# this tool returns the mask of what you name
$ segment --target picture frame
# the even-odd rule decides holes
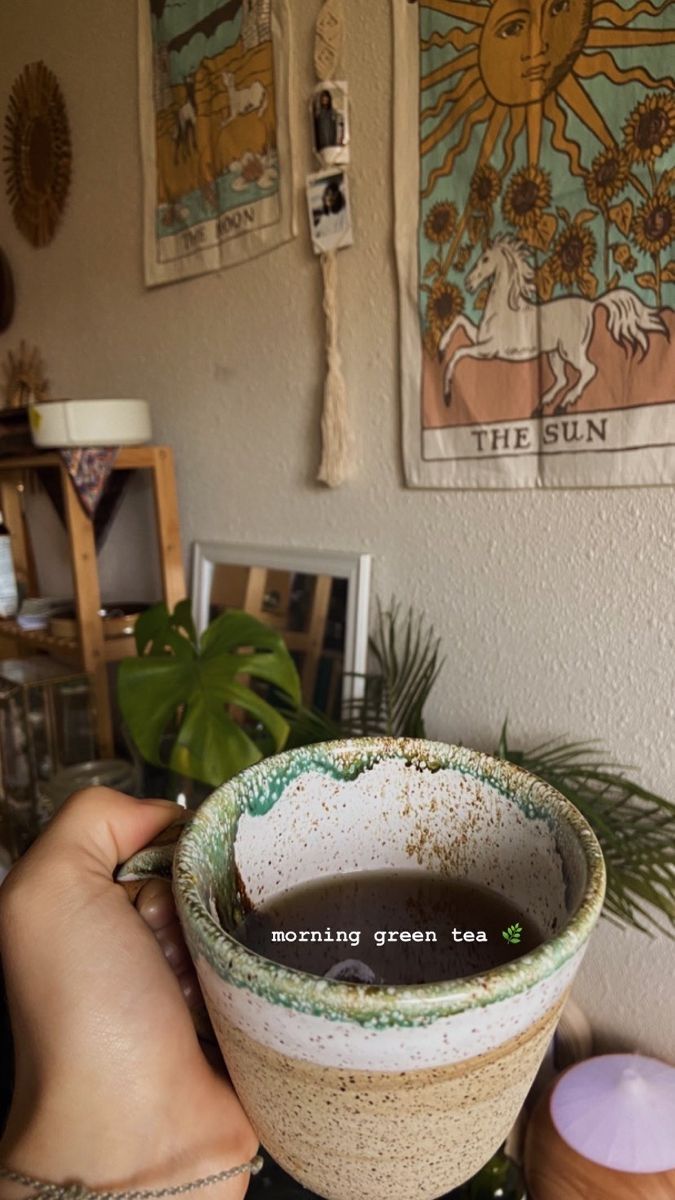
[[[312,576],[331,576],[333,580],[345,581],[347,586],[342,677],[342,705],[344,710],[363,695],[363,677],[367,669],[371,567],[371,556],[366,553],[202,541],[195,541],[192,551],[192,612],[199,636],[208,627],[210,606],[216,568],[221,565],[255,568]]]
[[[338,167],[327,170],[308,176],[306,185],[311,241],[316,254],[328,253],[353,245],[352,214],[348,173]]]
[[[313,91],[310,102],[312,145],[314,153],[323,165],[347,165],[350,161],[350,121],[348,83],[340,81],[322,81]]]

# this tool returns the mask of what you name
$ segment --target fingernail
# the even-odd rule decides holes
[[[188,965],[190,961],[187,951],[183,943],[179,942],[173,937],[160,934],[156,937],[167,961],[176,974],[180,974]]]
[[[143,920],[154,932],[158,932],[176,920],[176,912],[171,893],[165,890],[143,898],[136,906]]]
[[[202,998],[197,979],[194,973],[191,970],[178,979],[185,1000],[189,1007],[194,1007],[201,1002]]]

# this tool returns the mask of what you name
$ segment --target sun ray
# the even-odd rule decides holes
[[[539,159],[542,129],[542,103],[538,102],[527,105],[527,126],[528,160],[530,165],[537,166]]]
[[[425,199],[430,195],[437,181],[449,174],[457,156],[465,150],[469,143],[473,129],[487,119],[492,113],[495,107],[495,102],[491,97],[485,96],[479,107],[466,118],[460,139],[448,151],[442,164],[431,171],[422,195]]]
[[[425,52],[435,48],[443,48],[450,45],[457,50],[462,50],[470,45],[477,45],[480,39],[480,34],[478,30],[467,31],[455,26],[443,35],[436,31],[428,38],[421,42],[421,51]]]
[[[581,86],[573,74],[569,74],[561,83],[558,88],[558,94],[571,110],[587,127],[603,145],[608,147],[615,145],[615,139],[605,122],[602,115],[589,95]]]
[[[582,177],[584,173],[580,159],[580,149],[577,143],[567,138],[566,131],[566,117],[555,93],[550,93],[545,100],[543,108],[544,116],[553,125],[553,132],[551,136],[551,144],[554,149],[565,154],[569,160],[571,173]]]
[[[675,80],[669,76],[656,79],[647,72],[645,68],[639,66],[631,68],[619,67],[610,54],[606,52],[600,52],[581,56],[575,62],[574,73],[581,78],[593,78],[600,75],[604,76],[614,83],[621,85],[632,82],[640,83],[649,88],[666,88],[670,90],[675,90]]]
[[[525,125],[525,111],[522,106],[518,108],[509,110],[511,119],[509,128],[504,141],[504,161],[501,172],[502,176],[506,176],[511,169],[514,161],[515,151],[515,144],[519,137]]]
[[[455,159],[466,150],[470,142],[473,129],[478,125],[482,124],[494,113],[495,103],[492,97],[486,95],[481,104],[475,111],[471,113],[465,124],[465,126],[459,139],[451,149],[448,161],[448,174],[453,169]]]
[[[472,175],[490,157],[493,151],[510,110],[506,106],[496,105],[489,120],[473,170]],[[470,209],[470,205],[467,198],[463,212],[448,250],[446,260],[448,267],[454,259],[459,244],[463,236]]]
[[[423,157],[432,150],[439,142],[443,141],[462,117],[485,95],[484,86],[481,79],[477,78],[461,99],[454,105],[452,110],[421,143],[421,153]]]
[[[464,77],[458,82],[454,88],[443,91],[434,104],[423,111],[420,117],[420,124],[439,115],[448,104],[456,102],[479,77],[477,69],[465,71]]]
[[[467,66],[474,67],[478,65],[478,48],[470,48],[465,51],[423,77],[420,82],[421,91],[425,91],[450,78],[460,70],[464,70]]]
[[[603,27],[590,30],[586,40],[586,49],[592,48],[607,49],[614,47],[634,48],[642,45],[654,48],[658,46],[675,43],[675,29],[663,30],[632,29],[622,30],[613,30]]]
[[[479,156],[474,171],[481,165],[491,156],[500,134],[507,116],[511,110],[506,106],[502,105],[496,105],[492,116],[488,124],[483,140]]]
[[[449,150],[444,161],[442,174],[446,175],[450,173],[457,157],[465,151],[471,139],[471,135],[474,128],[485,121],[494,107],[494,100],[490,97],[485,97],[481,105],[474,112],[470,113],[464,125],[460,138]],[[427,187],[434,186],[438,172],[434,171],[430,175]],[[433,177],[433,185],[431,182]]]
[[[469,24],[481,26],[485,23],[489,11],[488,7],[471,3],[466,3],[461,0],[424,0],[424,8],[431,9]]]
[[[593,26],[597,26],[599,21],[606,20],[610,22],[613,27],[621,27],[631,23],[638,15],[661,16],[665,11],[675,0],[666,0],[662,5],[653,5],[650,0],[640,0],[628,8],[623,8],[613,0],[603,0],[594,8],[593,17]]]

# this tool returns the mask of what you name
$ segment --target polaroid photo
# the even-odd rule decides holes
[[[310,102],[313,150],[318,159],[326,165],[347,164],[350,160],[350,140],[348,84],[344,81],[324,81],[314,91]]]
[[[308,176],[306,185],[312,243],[315,253],[319,254],[341,249],[353,245],[353,236],[348,177],[345,172],[332,170]]]

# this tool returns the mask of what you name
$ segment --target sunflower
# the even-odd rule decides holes
[[[424,224],[424,232],[429,241],[441,245],[448,241],[456,228],[458,213],[456,205],[448,201],[439,201],[431,208],[426,217]]]
[[[595,237],[583,224],[571,222],[556,240],[549,262],[550,274],[554,281],[566,288],[581,283],[591,268],[596,255],[597,247]]]
[[[510,181],[502,202],[502,211],[506,220],[520,230],[535,227],[544,211],[551,202],[551,191],[550,174],[531,165],[514,173]]]
[[[486,164],[479,167],[474,174],[470,186],[470,202],[476,208],[489,210],[501,191],[501,178],[499,174],[492,166]]]
[[[623,127],[627,150],[631,160],[648,163],[663,155],[675,143],[675,99],[665,92],[647,97],[636,105]]]
[[[645,202],[635,215],[631,227],[632,238],[641,250],[651,255],[656,255],[675,241],[675,198],[664,189],[658,191]]]
[[[449,327],[457,316],[463,311],[464,305],[463,297],[457,286],[442,279],[438,279],[433,285],[427,301],[426,318],[429,329],[437,344],[443,334]]]
[[[629,170],[629,164],[626,154],[621,148],[614,146],[603,151],[593,160],[590,170],[585,173],[584,182],[586,193],[590,202],[602,208],[606,202],[623,189],[627,181]]]

